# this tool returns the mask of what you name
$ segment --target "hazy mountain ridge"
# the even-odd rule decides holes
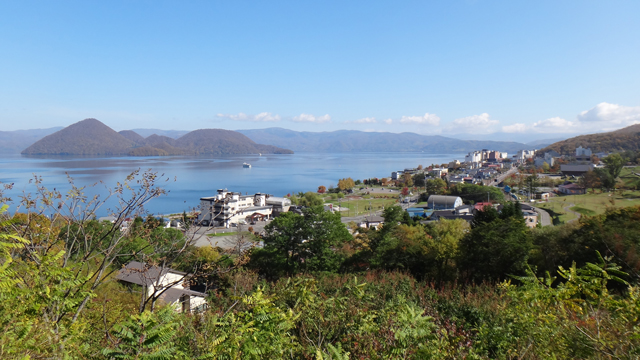
[[[486,148],[509,152],[515,152],[522,149],[527,149],[531,146],[516,142],[487,141],[475,140],[460,140],[437,135],[421,135],[414,133],[408,133],[366,132],[354,130],[341,130],[330,132],[301,132],[280,128],[266,128],[268,129],[240,130],[237,131],[260,143],[289,148],[294,151],[307,152],[395,152],[405,152],[422,151],[434,153],[457,152],[467,152]]]
[[[593,153],[603,152],[608,153],[629,150],[640,151],[640,124],[636,124],[617,130],[605,133],[601,133],[578,136],[554,143],[540,150],[539,153],[541,154],[547,151],[552,150],[564,155],[575,155],[575,149],[580,146],[591,149]]]
[[[20,153],[24,148],[29,146],[44,137],[62,129],[64,127],[52,127],[54,128],[42,129],[8,131],[0,131],[0,153]]]
[[[22,154],[37,155],[105,155],[154,156],[179,155],[195,155],[204,154],[223,155],[227,154],[292,153],[291,150],[283,149],[273,146],[257,144],[246,136],[233,131],[217,129],[198,130],[190,132],[176,140],[172,138],[155,134],[145,138],[132,131],[116,132],[106,125],[95,119],[86,119],[46,136],[22,151]]]

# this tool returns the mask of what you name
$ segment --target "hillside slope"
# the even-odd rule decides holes
[[[294,153],[290,150],[284,149],[268,145],[261,145],[256,143],[246,136],[238,132],[220,129],[202,129],[193,131],[179,138],[175,142],[175,146],[191,154],[197,155],[204,154],[210,155],[263,153],[286,154]]]
[[[90,118],[81,121],[43,138],[22,151],[22,154],[39,155],[51,154],[66,155],[122,155],[127,153],[134,146],[134,142],[126,138],[101,122],[95,119]]]
[[[618,152],[628,150],[640,151],[640,124],[636,124],[617,130],[611,132],[585,135],[575,137],[554,143],[539,151],[540,154],[550,150],[554,150],[563,155],[574,155],[577,147],[581,146],[585,148],[590,148],[594,153],[603,152]]]

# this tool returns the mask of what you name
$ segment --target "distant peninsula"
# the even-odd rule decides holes
[[[204,129],[192,131],[176,139],[159,135],[151,135],[145,138],[133,131],[128,130],[117,132],[98,120],[91,118],[78,122],[42,138],[21,152],[25,155],[99,155],[157,156],[180,155],[221,155],[244,154],[292,154],[293,151],[270,145],[260,145],[239,132],[220,129]]]

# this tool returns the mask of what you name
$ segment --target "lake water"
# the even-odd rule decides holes
[[[151,169],[171,181],[159,183],[168,191],[167,195],[153,200],[146,206],[146,210],[155,214],[177,213],[190,210],[199,204],[199,198],[214,195],[217,189],[226,188],[231,191],[253,194],[259,192],[280,196],[299,192],[316,191],[319,185],[336,186],[339,178],[364,179],[374,177],[388,177],[393,171],[434,164],[440,164],[463,158],[464,154],[384,153],[298,153],[278,155],[242,155],[211,157],[180,156],[164,157],[88,157],[66,156],[28,157],[17,155],[0,155],[0,183],[15,183],[13,189],[5,193],[16,202],[23,193],[33,193],[36,187],[29,181],[36,175],[42,178],[44,186],[66,192],[70,187],[67,180],[67,174],[72,177],[77,186],[89,185],[103,181],[98,185],[87,189],[86,193],[91,196],[95,194],[107,195],[106,187],[113,187],[136,169],[146,170]],[[97,216],[107,216],[107,206],[98,211]],[[252,168],[242,168],[244,162],[250,163]]]

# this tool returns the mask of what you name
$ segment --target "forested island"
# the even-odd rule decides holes
[[[203,129],[190,132],[176,139],[165,136],[153,135],[145,138],[132,131],[125,130],[118,133],[101,122],[95,119],[86,119],[49,135],[39,140],[21,152],[25,155],[118,155],[141,156],[194,155],[219,155],[242,154],[292,154],[291,150],[279,148],[275,146],[258,144],[240,133],[228,130],[216,129]]]

